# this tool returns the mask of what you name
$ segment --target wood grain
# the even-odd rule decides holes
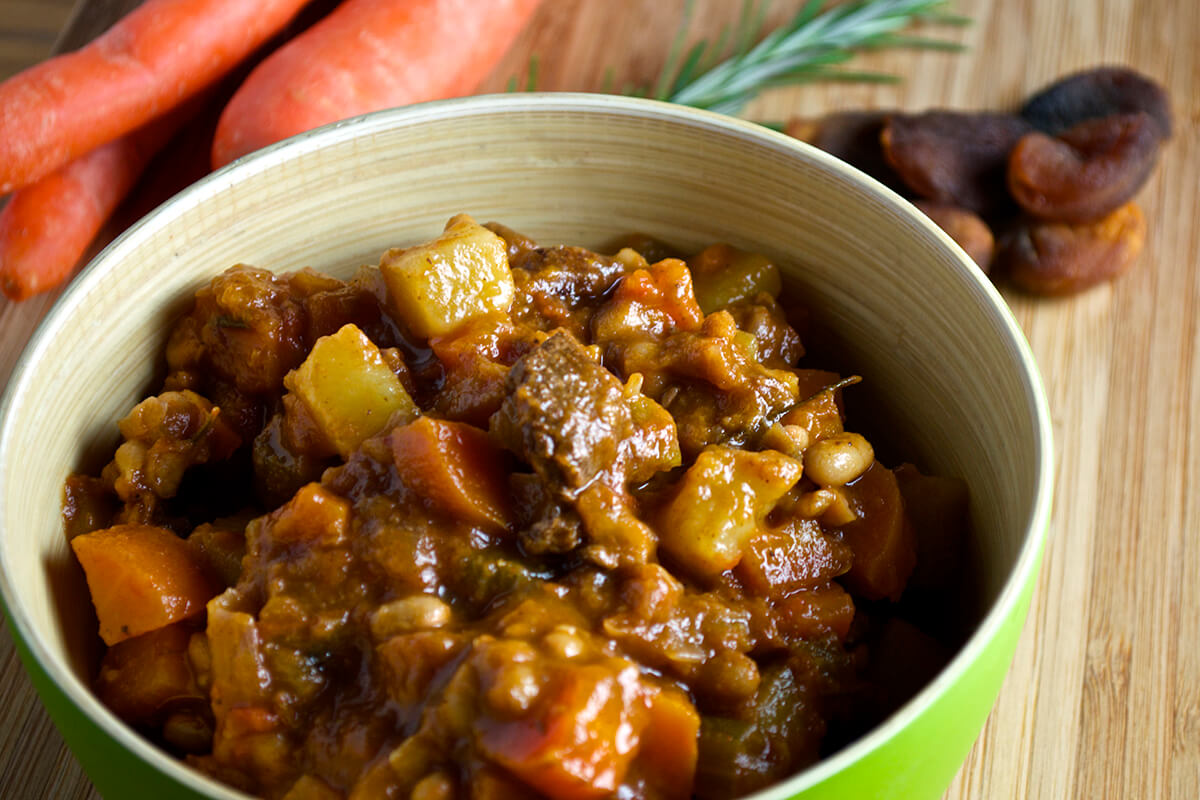
[[[772,120],[838,108],[905,107],[1004,108],[1062,73],[1102,63],[1126,63],[1163,81],[1174,99],[1178,129],[1156,174],[1139,198],[1151,226],[1147,247],[1133,273],[1078,298],[1049,302],[1012,295],[1008,297],[1042,367],[1054,416],[1058,463],[1058,490],[1051,539],[1026,630],[1004,689],[982,736],[947,794],[947,799],[1168,798],[1190,800],[1200,795],[1200,540],[1200,225],[1200,5],[1190,0],[955,0],[954,9],[975,18],[973,27],[948,32],[971,48],[963,55],[928,52],[877,53],[855,64],[905,75],[902,86],[818,86],[776,91],[748,109],[747,117]],[[646,83],[656,75],[684,3],[680,0],[554,0],[548,3],[483,89],[499,90],[537,54],[541,89],[595,90],[609,84]],[[88,797],[94,794],[42,712],[4,634],[0,640],[0,797]],[[0,0],[0,75],[44,56],[70,8],[66,0]],[[0,307],[0,375],[6,375],[46,300]],[[709,35],[736,14],[737,2],[698,0],[690,32]],[[784,14],[799,3],[777,1],[773,13]]]

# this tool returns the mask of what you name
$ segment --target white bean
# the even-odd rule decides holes
[[[437,598],[429,595],[420,594],[388,602],[382,605],[373,612],[370,619],[371,632],[376,641],[383,641],[393,636],[409,632],[434,629],[443,627],[451,621],[452,611],[449,605]]]
[[[845,485],[859,477],[870,467],[874,460],[873,448],[865,438],[855,433],[842,433],[819,440],[805,451],[804,460],[805,474],[816,483],[825,487],[833,487]]]

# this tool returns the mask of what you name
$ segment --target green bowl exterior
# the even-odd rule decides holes
[[[1002,684],[1009,669],[1026,619],[1042,556],[1040,551],[1033,569],[1010,611],[972,662],[965,664],[947,689],[919,711],[887,742],[869,751],[859,760],[807,789],[788,795],[778,795],[796,800],[844,800],[851,798],[878,800],[935,800],[942,797],[965,760],[997,699]],[[774,800],[775,795],[768,791],[761,800]]]
[[[181,784],[140,758],[103,730],[74,704],[53,681],[29,651],[27,646],[10,624],[9,628],[21,661],[50,718],[100,794],[112,800],[211,800]]]

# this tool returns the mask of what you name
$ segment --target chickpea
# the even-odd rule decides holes
[[[583,639],[579,634],[578,629],[570,625],[558,625],[543,638],[543,643],[551,653],[561,658],[569,660],[577,657],[584,652],[586,645]]]
[[[162,734],[166,741],[183,752],[196,754],[208,752],[212,747],[214,729],[201,712],[193,710],[180,710],[171,714],[164,722]]]
[[[822,487],[835,487],[844,485],[861,476],[870,466],[874,460],[873,448],[865,438],[856,433],[841,433],[821,440],[809,447],[804,456],[804,464],[805,474]]]
[[[395,635],[416,631],[442,628],[450,622],[452,617],[452,608],[438,598],[421,594],[387,602],[373,612],[370,618],[371,632],[376,641],[383,641]]]
[[[421,779],[413,789],[410,795],[411,800],[452,800],[455,796],[455,788],[453,780],[443,772],[435,772]]]
[[[800,516],[811,519],[818,517],[825,512],[838,497],[838,493],[830,489],[818,489],[801,495],[797,504],[796,509]]]
[[[762,439],[761,445],[766,448],[776,450],[792,458],[801,459],[804,451],[809,445],[810,438],[807,430],[799,425],[783,425],[776,423],[767,430]]]
[[[486,693],[486,699],[489,706],[501,715],[514,717],[519,716],[531,708],[540,693],[541,687],[534,669],[528,663],[512,663],[504,666],[495,673],[493,681]]]
[[[848,500],[843,491],[837,490],[829,490],[833,496],[833,501],[823,513],[820,521],[831,527],[839,527],[851,523],[857,519],[857,514],[850,505]]]

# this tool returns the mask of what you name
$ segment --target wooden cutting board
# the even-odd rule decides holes
[[[893,52],[870,55],[854,65],[904,75],[903,85],[826,85],[774,92],[747,111],[748,117],[773,121],[840,108],[1010,108],[1031,91],[1065,72],[1103,63],[1129,64],[1166,84],[1175,102],[1177,130],[1157,173],[1139,197],[1149,222],[1148,244],[1136,269],[1116,283],[1069,300],[1049,301],[1007,295],[1042,367],[1052,407],[1058,456],[1057,506],[1042,575],[1010,676],[981,738],[946,796],[947,800],[1045,800],[1110,798],[1192,800],[1200,796],[1200,206],[1200,2],[1187,0],[954,0],[952,8],[975,19],[972,27],[948,33],[970,47],[968,53]],[[531,26],[481,90],[498,91],[537,54],[542,90],[599,90],[610,73],[612,85],[647,82],[655,77],[683,8],[683,0],[547,0]],[[96,796],[37,703],[5,632],[0,634],[0,798],[81,798]],[[67,0],[0,0],[0,75],[43,58],[70,11]],[[7,375],[28,334],[51,300],[37,299],[16,307],[0,299],[0,377]],[[735,17],[741,4],[731,0],[696,0],[692,36],[711,35]],[[77,43],[96,30],[115,0],[83,4],[67,38]],[[773,14],[785,17],[801,0],[775,0]]]

